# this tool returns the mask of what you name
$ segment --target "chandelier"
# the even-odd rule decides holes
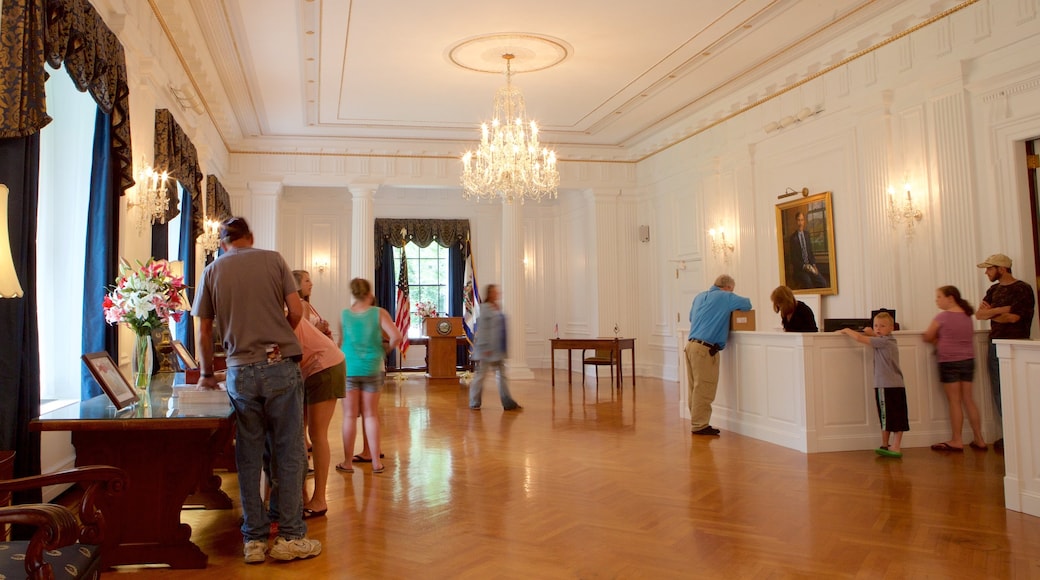
[[[494,115],[490,125],[482,124],[482,139],[476,151],[467,151],[462,158],[463,167],[462,182],[465,198],[479,201],[500,198],[509,204],[518,199],[522,205],[528,198],[539,202],[545,197],[556,198],[560,178],[556,166],[556,153],[539,144],[537,123],[527,120],[525,102],[521,91],[512,85],[510,61],[516,56],[508,53],[501,56],[506,62],[506,86],[497,91],[494,101]]]
[[[156,222],[165,223],[169,202],[167,192],[167,187],[169,176],[166,171],[159,173],[149,166],[145,166],[138,178],[137,192],[128,202],[128,209],[135,209],[136,216],[135,221],[139,236],[148,226]]]
[[[215,220],[204,219],[203,226],[203,232],[198,236],[197,241],[198,246],[203,249],[207,255],[211,255],[215,253],[219,246],[219,230],[220,222]]]

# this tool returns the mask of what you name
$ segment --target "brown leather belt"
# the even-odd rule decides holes
[[[721,346],[698,339],[689,339],[689,342],[697,343],[708,348],[711,356],[713,356],[721,350]]]

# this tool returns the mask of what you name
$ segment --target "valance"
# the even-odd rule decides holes
[[[117,167],[118,190],[121,194],[134,185],[129,114],[127,75],[123,47],[88,0],[3,0],[4,25],[0,35],[0,79],[4,88],[0,98],[0,138],[25,137],[36,133],[50,122],[45,100],[46,62],[55,68],[64,67],[78,89],[89,92],[103,112],[111,115],[112,151]]]
[[[208,219],[220,221],[233,217],[232,215],[230,198],[229,194],[215,175],[209,174],[206,178],[207,187],[206,204],[206,213]]]
[[[463,245],[470,237],[470,224],[468,219],[379,218],[375,220],[374,235],[375,239],[376,265],[381,264],[384,245],[388,242],[395,247],[402,247],[410,241],[421,247],[426,247],[435,242],[444,247],[449,247],[457,243]],[[402,229],[406,232],[402,238]]]
[[[200,168],[196,148],[167,109],[157,109],[155,115],[155,168],[167,171],[170,177],[177,180],[191,194],[193,215],[201,216],[201,192],[203,174]],[[166,216],[167,222],[178,215],[176,190],[168,191],[168,204]],[[193,237],[197,237],[202,230],[197,219],[193,226]]]

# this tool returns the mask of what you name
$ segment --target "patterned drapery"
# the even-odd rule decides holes
[[[374,236],[377,268],[382,262],[384,244],[388,242],[395,247],[402,247],[410,241],[421,247],[426,247],[435,242],[444,247],[450,247],[457,243],[461,244],[470,238],[470,224],[468,219],[434,219],[412,218],[403,219],[391,218],[380,218],[375,220]],[[406,231],[405,237],[401,233],[402,229]]]
[[[112,152],[117,168],[118,188],[121,194],[134,185],[129,114],[127,75],[123,47],[88,0],[3,0],[4,25],[0,35],[0,83],[4,87],[0,99],[0,138],[23,137],[37,133],[50,122],[45,100],[46,62],[57,69],[63,65],[79,90],[89,91],[101,110],[110,115],[112,130]]]
[[[202,216],[201,197],[203,174],[200,167],[196,148],[167,109],[157,109],[155,115],[155,151],[154,166],[159,170],[166,170],[170,177],[177,180],[182,186],[191,193],[193,215]],[[167,221],[177,216],[179,212],[175,187],[168,190]],[[197,219],[193,226],[193,236],[197,237],[202,231],[201,222]]]
[[[232,217],[230,195],[215,175],[209,174],[206,178],[207,185],[206,206],[207,219],[222,221]]]

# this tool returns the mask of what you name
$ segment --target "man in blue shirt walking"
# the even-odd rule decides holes
[[[716,392],[719,372],[719,351],[724,350],[728,336],[731,312],[752,310],[751,300],[734,294],[735,282],[731,276],[724,274],[718,277],[711,288],[697,295],[693,301],[689,317],[691,324],[688,343],[685,348],[688,379],[688,403],[690,408],[692,433],[696,435],[717,436],[721,432],[709,424]]]

